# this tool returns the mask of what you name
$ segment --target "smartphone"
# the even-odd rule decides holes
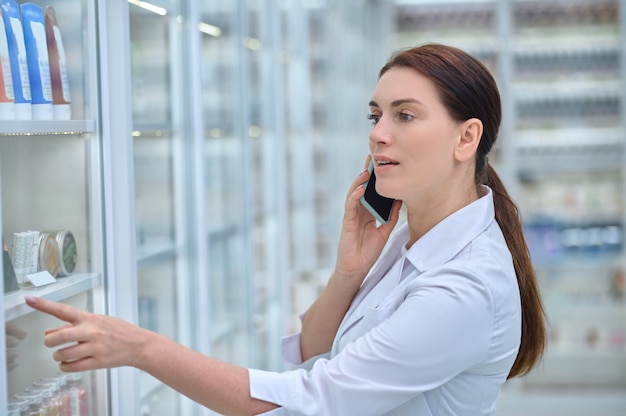
[[[374,161],[371,159],[368,169],[370,175],[368,181],[364,183],[365,191],[359,202],[374,216],[379,223],[383,224],[389,221],[395,200],[395,199],[382,196],[376,192],[375,188],[376,178],[374,171]]]

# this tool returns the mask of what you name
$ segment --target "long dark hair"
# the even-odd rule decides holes
[[[488,162],[487,156],[496,140],[501,120],[501,101],[496,82],[487,68],[478,60],[460,49],[440,44],[428,44],[400,51],[392,56],[380,72],[379,77],[393,67],[403,67],[412,68],[433,82],[441,100],[451,116],[459,122],[474,118],[480,119],[483,124],[483,132],[476,154],[475,182],[477,186],[484,184],[491,188],[494,195],[495,217],[502,231],[512,256],[520,293],[522,318],[521,345],[517,356],[508,376],[510,378],[527,374],[541,358],[546,345],[546,333],[543,307],[528,249],[524,236],[519,211],[496,172]]]

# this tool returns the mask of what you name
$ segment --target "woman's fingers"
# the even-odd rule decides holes
[[[366,170],[368,169],[370,161],[372,157],[369,153],[365,161],[364,168]]]
[[[368,169],[369,163],[371,156],[368,155],[365,162],[364,168],[354,180],[348,189],[347,194],[347,199],[349,199],[358,188],[366,182],[369,177]]]
[[[60,327],[55,328],[51,328],[47,329],[44,331],[44,335],[48,335],[66,328],[72,327],[74,325],[70,324],[67,324]]]
[[[42,312],[47,313],[69,323],[74,324],[81,322],[83,314],[80,310],[67,305],[51,301],[41,298],[33,296],[26,296],[25,298],[26,304],[33,308]]]
[[[366,182],[369,176],[367,169],[361,171],[357,177],[354,180],[350,186],[347,193],[347,198],[351,198],[350,197],[355,191],[356,190]]]
[[[90,369],[108,368],[128,365],[132,365],[138,352],[145,344],[148,337],[145,331],[134,325],[113,317],[85,312],[69,306],[39,298],[28,296],[26,300],[27,304],[37,310],[51,315],[68,322],[60,327],[45,330],[44,344],[49,347],[59,347],[53,354],[53,358],[60,363],[60,370],[65,371],[82,371]]]
[[[51,315],[69,323],[60,327],[48,329],[44,332],[44,344],[49,347],[56,347],[64,344],[77,343],[88,341],[89,337],[83,326],[79,325],[84,321],[84,312],[70,306],[36,297],[28,296],[25,299],[27,304],[33,308],[40,311]]]
[[[79,343],[59,349],[54,352],[53,355],[54,360],[59,362],[68,363],[85,359],[93,356],[88,343]]]
[[[94,358],[90,357],[68,362],[60,362],[59,367],[60,371],[65,372],[81,372],[104,368],[103,366],[99,366],[97,362]]]
[[[64,344],[85,342],[89,341],[89,336],[82,326],[74,326],[70,325],[60,328],[58,328],[49,332],[45,333],[44,344],[49,347],[56,347]]]

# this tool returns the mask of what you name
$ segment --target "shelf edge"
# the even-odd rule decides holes
[[[25,304],[24,298],[31,295],[40,297],[54,301],[62,301],[70,297],[95,288],[101,285],[101,274],[86,274],[77,274],[67,277],[59,278],[56,283],[37,289],[24,289],[4,295],[4,309],[5,319],[7,322],[35,311]]]

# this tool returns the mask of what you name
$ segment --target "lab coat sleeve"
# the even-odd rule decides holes
[[[282,358],[287,363],[302,369],[309,370],[311,369],[315,361],[321,358],[330,358],[330,351],[325,353],[314,356],[305,361],[302,361],[301,348],[301,332],[296,334],[290,335],[283,337],[281,347]]]
[[[271,416],[294,415],[382,415],[424,392],[439,387],[460,373],[471,368],[486,357],[491,340],[494,314],[493,299],[487,286],[471,272],[453,268],[449,270],[439,270],[436,276],[428,276],[428,271],[420,277],[420,284],[415,286],[397,308],[373,308],[364,315],[362,324],[371,326],[371,330],[347,345],[342,351],[331,359],[318,359],[309,372],[301,369],[279,373],[250,370],[250,394],[255,398],[272,402],[283,407],[265,414]]]
[[[301,333],[288,335],[283,337],[281,341],[281,354],[284,361],[290,365],[305,369],[309,371],[315,361],[320,358],[330,358],[330,351],[312,357],[305,361],[302,360],[301,349]],[[305,314],[304,313],[299,316],[301,322],[303,319]]]
[[[299,365],[303,363],[301,352],[301,332],[296,334],[288,335],[282,338],[281,343],[281,353],[283,360],[290,364],[295,365]]]

